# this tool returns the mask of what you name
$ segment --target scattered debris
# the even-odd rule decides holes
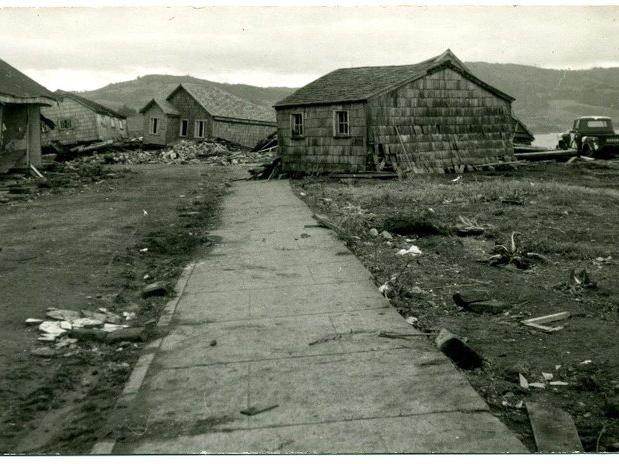
[[[379,233],[377,229],[375,228],[371,228],[369,231],[369,235],[373,237],[378,237]]]
[[[584,450],[572,417],[562,409],[527,401],[526,406],[538,451],[543,453],[562,452],[583,452]]]
[[[111,343],[127,341],[132,342],[143,342],[147,340],[147,332],[144,327],[124,327],[117,330],[111,331],[106,335],[105,341]]]
[[[458,236],[479,236],[484,234],[485,228],[481,226],[474,221],[467,218],[463,216],[459,216],[459,223],[455,227],[455,231]]]
[[[278,157],[266,163],[261,164],[261,168],[249,169],[248,171],[251,175],[250,179],[257,180],[269,180],[279,175],[281,168],[282,161],[280,157]]]
[[[454,334],[446,329],[441,329],[441,330],[435,340],[436,346],[446,355],[459,367],[463,369],[474,369],[482,366],[483,360],[481,356],[477,353],[466,343]]]
[[[529,383],[527,379],[521,374],[519,372],[519,383],[520,387],[524,389],[528,389],[529,387]]]
[[[278,407],[280,405],[276,404],[268,406],[264,407],[260,407],[252,406],[248,408],[241,411],[240,410],[241,414],[248,416],[252,416],[272,410]]]
[[[486,261],[491,265],[507,265],[512,264],[519,269],[528,269],[535,261],[549,262],[549,260],[544,256],[538,253],[524,251],[515,238],[521,233],[516,232],[512,232],[510,240],[509,248],[503,245],[496,245],[492,251],[493,254]]]
[[[408,256],[406,255],[418,256],[422,254],[422,252],[416,245],[412,245],[407,249],[401,249],[397,252],[396,253],[397,256]]]
[[[561,330],[563,326],[554,326],[541,325],[544,323],[553,322],[566,319],[570,317],[571,313],[567,311],[562,312],[528,319],[521,321],[524,325],[549,333],[555,332]]]
[[[212,347],[216,346],[217,344],[217,340],[213,340],[208,344]]]
[[[79,311],[66,310],[49,307],[46,313],[46,316],[52,319],[69,321],[70,322],[74,320],[83,317]]]
[[[553,379],[554,375],[551,373],[542,372],[542,377],[543,375],[544,380],[549,381],[551,381]]]
[[[436,332],[425,332],[405,333],[401,333],[386,331],[380,331],[378,334],[379,337],[395,339],[406,339],[411,337],[424,336],[432,336],[436,335]]]
[[[553,381],[549,382],[549,385],[554,386],[568,386],[569,384],[569,383],[562,381]]]
[[[150,284],[144,287],[141,294],[143,298],[148,298],[156,296],[164,296],[168,293],[167,284],[166,282],[159,281]]]
[[[382,231],[380,235],[386,240],[393,240],[393,236],[387,231]]]
[[[575,269],[572,269],[570,273],[569,280],[569,287],[573,290],[582,289],[580,288],[589,289],[593,289],[597,288],[597,284],[590,276],[588,272],[584,269],[577,273]]]
[[[417,325],[419,321],[417,317],[412,316],[408,316],[405,320],[410,325],[415,326]]]
[[[334,231],[339,235],[342,235],[343,233],[342,229],[333,222],[327,217],[323,215],[317,214],[313,214],[313,218],[317,221],[320,226],[326,228],[330,229]]]
[[[43,322],[43,320],[42,319],[32,318],[28,318],[25,320],[25,324],[28,325],[37,325]]]

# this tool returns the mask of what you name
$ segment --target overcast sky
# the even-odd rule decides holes
[[[217,81],[265,86],[300,86],[338,67],[415,63],[451,48],[462,60],[526,64],[559,69],[619,66],[618,7],[486,7],[283,7],[134,8],[110,8],[88,9],[68,8],[0,9],[0,57],[51,89],[87,90],[146,74],[161,73],[194,76]]]

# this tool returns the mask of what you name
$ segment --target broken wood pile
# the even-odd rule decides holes
[[[268,163],[264,163],[258,168],[248,170],[251,180],[268,180],[279,177],[281,170],[281,158],[277,157]]]
[[[547,150],[543,151],[538,151],[522,153],[515,153],[516,159],[521,160],[533,161],[548,160],[566,161],[571,158],[578,155],[577,150]]]
[[[260,140],[252,150],[252,152],[256,152],[260,153],[265,152],[270,152],[274,150],[277,150],[278,146],[278,142],[277,133],[275,132],[268,137],[262,140]]]

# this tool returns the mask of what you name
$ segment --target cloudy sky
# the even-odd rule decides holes
[[[188,7],[0,9],[0,57],[51,89],[86,90],[147,74],[160,73],[194,76],[218,81],[266,86],[300,86],[335,68],[354,66],[415,63],[450,48],[463,60],[526,64],[559,69],[619,66],[619,7],[452,6],[316,7]]]

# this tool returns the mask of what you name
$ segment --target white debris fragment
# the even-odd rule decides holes
[[[137,315],[133,312],[126,312],[126,311],[122,313],[124,317],[127,321],[134,319],[136,316]]]
[[[148,248],[143,248],[139,250],[142,254],[143,253],[148,252]]]
[[[586,365],[592,363],[592,360],[588,360],[590,359],[586,360],[585,360],[580,363],[582,365]]]
[[[529,386],[532,387],[540,389],[545,389],[546,387],[547,386],[543,383],[539,382],[532,382],[534,383],[529,383]]]
[[[43,320],[42,319],[32,318],[28,318],[25,320],[25,324],[28,325],[37,325],[43,322]]]
[[[369,231],[370,236],[375,237],[377,237],[379,234],[378,230],[375,228],[371,228]]]
[[[548,385],[557,386],[566,386],[570,385],[566,382],[562,381],[553,381],[548,383],[550,384]]]
[[[42,332],[49,334],[52,334],[56,336],[61,335],[67,331],[60,326],[60,321],[44,321],[39,325],[38,329]]]
[[[60,309],[49,307],[46,313],[47,317],[57,320],[62,321],[71,321],[82,316],[79,311],[68,310]]]
[[[111,332],[125,328],[129,327],[128,325],[124,325],[116,324],[105,323],[102,328],[103,331],[107,332]]]
[[[48,342],[52,342],[56,340],[57,336],[58,335],[47,333],[45,333],[43,334],[37,338],[37,340],[42,341]]]
[[[379,292],[385,296],[386,296],[386,294],[389,290],[390,288],[388,284],[388,282],[386,282],[378,288]]]
[[[457,178],[451,180],[451,182],[455,182],[453,183],[460,181],[462,178],[462,176],[460,176],[456,177]]]
[[[553,374],[551,373],[542,372],[542,377],[543,375],[544,380],[549,381],[553,379]]]
[[[88,317],[85,318],[75,319],[72,323],[75,328],[86,328],[99,327],[103,325],[103,321],[97,319],[91,318],[86,318]]]
[[[65,330],[71,330],[72,328],[72,323],[68,321],[60,321],[60,328],[64,329]]]
[[[413,326],[416,326],[418,322],[418,318],[413,316],[410,316],[405,319],[407,323]]]
[[[405,256],[407,255],[418,256],[422,254],[422,251],[415,245],[410,245],[412,246],[408,249],[401,249],[395,254],[398,256]]]
[[[521,374],[519,372],[519,381],[520,387],[522,387],[524,389],[528,389],[529,387],[529,383],[527,379]]]

